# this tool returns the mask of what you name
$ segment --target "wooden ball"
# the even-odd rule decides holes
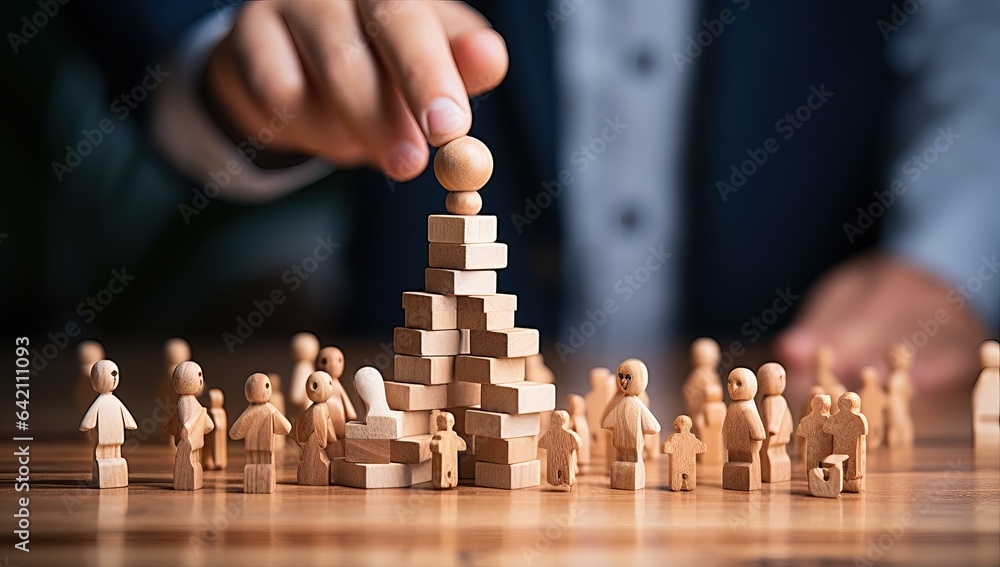
[[[435,156],[434,165],[435,174],[440,184],[449,191],[476,191],[483,187],[492,175],[493,167],[493,158],[488,148],[479,140],[468,136],[464,136],[450,142],[441,147]]]
[[[449,192],[445,203],[447,212],[454,215],[464,215],[468,216],[475,215],[482,209],[482,200],[478,191],[465,191],[463,192]]]

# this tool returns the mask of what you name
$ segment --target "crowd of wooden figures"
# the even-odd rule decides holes
[[[692,369],[682,388],[687,412],[673,421],[674,432],[659,445],[660,424],[648,408],[646,364],[636,358],[623,361],[616,371],[597,367],[590,372],[591,391],[585,396],[569,394],[566,410],[551,411],[533,449],[546,449],[548,484],[572,487],[577,474],[610,473],[611,488],[634,491],[645,487],[644,459],[656,458],[655,448],[669,456],[669,490],[695,490],[697,466],[722,466],[723,489],[757,491],[763,483],[789,482],[793,465],[787,449],[795,434],[810,493],[825,498],[865,490],[866,450],[886,445],[890,450],[914,444],[914,425],[910,412],[910,355],[904,347],[889,352],[891,372],[882,388],[875,367],[862,370],[860,392],[849,392],[831,370],[833,354],[825,347],[817,353],[816,382],[796,428],[785,397],[786,373],[780,364],[768,361],[755,372],[743,367],[730,371],[725,387],[732,402],[723,403],[723,386],[718,373],[720,353],[717,341],[699,337],[691,346]],[[380,486],[378,481],[356,482],[350,478],[338,479],[336,462],[391,463],[379,453],[413,450],[412,463],[430,463],[421,474],[407,468],[407,485],[430,481],[436,489],[455,488],[460,477],[460,456],[475,439],[455,431],[455,415],[437,409],[430,413],[429,432],[408,446],[389,446],[408,428],[387,404],[382,375],[373,367],[363,367],[354,375],[354,389],[365,404],[366,414],[360,421],[341,382],[345,355],[336,347],[321,348],[313,361],[300,333],[292,341],[296,358],[289,399],[299,412],[293,424],[285,416],[279,376],[255,373],[246,380],[244,393],[249,405],[228,429],[229,438],[245,441],[244,492],[269,493],[276,489],[275,466],[285,448],[283,436],[289,436],[300,446],[297,480],[302,485]],[[176,490],[197,490],[203,485],[203,471],[227,468],[226,415],[222,390],[208,389],[208,409],[197,400],[206,385],[201,367],[190,359],[190,346],[181,339],[171,339],[165,346],[168,392],[177,409],[164,427],[176,447],[173,480]],[[113,393],[120,380],[119,370],[98,342],[86,341],[78,348],[84,377],[99,395],[89,406],[79,429],[94,430],[93,484],[101,489],[128,485],[127,464],[121,453],[125,429],[136,429],[136,423],[122,402]],[[1000,342],[989,340],[980,345],[981,371],[972,392],[973,434],[977,448],[1000,448]],[[551,373],[538,356],[534,379],[551,382]]]

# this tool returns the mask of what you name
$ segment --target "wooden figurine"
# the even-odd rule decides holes
[[[995,451],[1000,450],[1000,342],[993,340],[987,340],[980,345],[979,352],[982,370],[978,377],[972,392],[973,437],[975,449]]]
[[[557,486],[565,485],[571,488],[575,483],[575,474],[576,452],[582,445],[581,435],[569,428],[571,422],[569,414],[563,410],[553,411],[549,429],[541,435],[538,441],[538,448],[546,449],[547,481],[550,485]]]
[[[282,381],[280,376],[276,373],[266,373],[272,385],[272,394],[269,402],[283,416],[287,415],[286,410],[285,397],[282,388]],[[284,462],[286,445],[286,436],[280,435],[276,435],[275,440],[275,463],[280,464]]]
[[[324,486],[331,483],[332,477],[331,461],[325,452],[327,445],[337,440],[333,423],[330,419],[327,401],[334,391],[333,379],[327,372],[315,371],[308,377],[305,385],[306,395],[312,403],[296,421],[293,434],[295,440],[301,444],[302,448],[299,464],[297,470],[297,481],[299,485]]]
[[[440,412],[437,416],[436,424],[437,430],[432,437],[430,443],[432,473],[431,477],[432,485],[437,489],[446,489],[453,488],[458,485],[458,453],[466,450],[467,446],[464,440],[453,430],[455,423],[454,415],[449,412]]]
[[[585,403],[587,408],[588,424],[591,437],[590,448],[591,459],[595,462],[603,462],[609,450],[607,446],[608,436],[606,431],[602,427],[602,417],[605,410],[614,397],[614,381],[610,369],[603,367],[596,367],[591,369],[589,374],[590,390],[585,397]]]
[[[825,431],[825,426],[831,416],[831,400],[829,395],[823,394],[814,395],[811,401],[811,412],[800,420],[796,431],[796,435],[803,438],[804,449],[803,447],[806,477],[810,470],[818,466],[820,462],[833,452],[833,442],[832,435]]]
[[[915,434],[914,423],[910,411],[910,403],[913,393],[910,377],[910,368],[912,360],[912,355],[905,344],[897,344],[890,350],[889,357],[891,371],[887,380],[888,393],[887,398],[887,404],[886,443],[889,449],[909,448],[913,446]]]
[[[128,486],[128,472],[127,463],[121,453],[121,447],[125,440],[125,429],[136,430],[137,425],[129,411],[119,399],[112,393],[118,386],[120,377],[117,365],[112,360],[100,360],[93,365],[91,373],[91,382],[93,390],[99,394],[90,406],[83,418],[80,427],[81,431],[96,430],[93,437],[94,453],[92,472],[93,487],[102,488],[114,488]]]
[[[824,389],[824,393],[830,395],[832,400],[838,400],[847,390],[834,373],[832,369],[834,362],[834,357],[832,348],[826,344],[818,348],[816,354],[816,383]],[[835,405],[830,412],[835,415],[838,411],[838,409]]]
[[[611,468],[611,488],[625,490],[639,490],[645,487],[645,470],[642,456],[644,447],[644,435],[659,432],[661,426],[649,410],[637,396],[645,390],[648,380],[648,371],[644,363],[637,359],[629,359],[620,364],[617,374],[617,383],[620,399],[603,420],[603,428],[612,430],[612,442],[616,456]]]
[[[234,423],[228,435],[234,440],[245,440],[246,463],[244,470],[244,493],[273,493],[276,488],[276,475],[274,459],[274,434],[285,435],[291,431],[291,423],[269,403],[272,388],[268,377],[261,373],[254,373],[245,382],[245,397],[250,404]]]
[[[354,389],[360,398],[366,411],[363,421],[351,421],[345,431],[346,438],[361,439],[392,440],[402,436],[403,426],[403,412],[391,410],[387,402],[384,381],[379,371],[373,367],[366,366],[359,369],[355,374],[353,381]]]
[[[176,408],[177,396],[173,384],[173,371],[180,363],[191,359],[192,354],[190,345],[185,339],[178,337],[172,337],[164,342],[163,349],[163,372],[157,393],[157,399],[162,401],[163,407],[170,408]],[[168,433],[169,444],[172,449],[176,449],[176,443],[174,437]]]
[[[824,431],[832,436],[832,454],[845,454],[849,456],[844,467],[844,491],[858,493],[863,491],[865,484],[864,480],[866,467],[866,442],[865,437],[868,431],[867,417],[860,412],[861,403],[860,398],[855,392],[846,392],[838,401],[838,405],[841,411],[831,416],[824,426]]]
[[[306,384],[309,376],[316,370],[316,360],[320,350],[320,341],[314,334],[307,332],[299,332],[292,336],[290,342],[290,349],[293,362],[293,366],[290,377],[289,392],[289,400],[296,413],[301,413],[310,405],[306,392]]]
[[[705,398],[706,389],[711,385],[721,385],[718,369],[721,356],[719,344],[714,339],[707,337],[700,337],[693,341],[690,348],[690,354],[692,369],[687,378],[682,389],[688,416],[697,416],[701,414]]]
[[[791,462],[787,451],[787,447],[793,433],[793,423],[791,413],[783,394],[786,384],[786,373],[784,368],[776,362],[769,362],[759,367],[757,375],[763,397],[760,404],[760,414],[767,436],[760,449],[762,482],[771,483],[789,481],[791,477]]]
[[[576,453],[578,464],[583,464],[577,468],[581,474],[585,472],[586,466],[590,461],[591,456],[590,452],[591,438],[586,412],[585,400],[582,396],[575,394],[569,394],[568,399],[568,412],[570,417],[571,427],[579,436],[581,440],[581,446]]]
[[[833,454],[820,461],[817,467],[809,469],[807,476],[808,488],[811,495],[816,497],[835,498],[843,491],[844,481],[843,462],[849,459],[847,455]]]
[[[690,491],[695,489],[697,484],[696,471],[696,455],[706,453],[708,449],[705,443],[691,433],[692,421],[689,416],[681,415],[674,420],[674,428],[676,432],[668,437],[659,450],[664,454],[669,455],[669,465],[670,471],[669,490],[674,491]]]
[[[705,453],[697,455],[699,460],[702,464],[721,465],[726,461],[726,450],[723,427],[727,412],[727,405],[722,401],[723,391],[720,384],[709,384],[705,390],[705,401],[702,407],[701,413],[695,416],[694,422],[697,435],[706,445],[707,449]]]
[[[106,358],[106,352],[102,344],[94,340],[83,340],[77,346],[77,354],[79,366],[78,380],[74,392],[74,399],[81,413],[85,413],[91,403],[94,391],[91,382],[91,374],[92,368],[96,362]]]
[[[761,489],[761,474],[760,451],[766,432],[753,399],[757,392],[757,381],[753,372],[746,368],[735,368],[728,377],[728,390],[731,400],[723,426],[723,431],[729,460],[723,465],[723,489],[752,491]]]
[[[197,490],[203,487],[203,472],[201,460],[201,453],[205,443],[205,435],[211,432],[215,427],[206,410],[198,401],[196,395],[204,386],[203,371],[197,363],[190,361],[183,361],[176,366],[173,373],[173,387],[178,396],[176,410],[163,428],[175,440],[176,448],[173,473],[175,490]]]
[[[345,369],[345,359],[343,353],[339,348],[332,346],[322,348],[315,361],[315,370],[327,372],[333,378],[333,392],[327,402],[329,408],[330,418],[334,425],[337,439],[341,440],[345,438],[345,425],[347,421],[352,421],[358,418],[356,411],[344,387],[340,381]],[[331,459],[343,455],[343,443],[339,440],[338,443],[327,445],[327,454]]]
[[[222,390],[217,388],[211,388],[208,393],[210,406],[207,413],[213,424],[213,433],[205,438],[205,445],[202,451],[203,470],[224,470],[228,464],[227,440],[228,426],[227,414],[224,408],[224,394]]]
[[[861,369],[860,375],[862,384],[859,394],[861,401],[861,412],[866,416],[869,426],[869,433],[866,438],[868,448],[872,449],[879,448],[883,443],[885,436],[885,425],[887,396],[879,382],[877,368],[868,366]]]

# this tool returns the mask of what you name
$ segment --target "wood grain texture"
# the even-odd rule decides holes
[[[455,380],[483,384],[503,384],[523,381],[525,376],[525,358],[499,358],[467,355],[455,356]]]
[[[93,365],[91,373],[91,383],[94,391],[99,394],[85,414],[79,427],[80,431],[95,430],[91,437],[93,447],[92,476],[92,486],[99,488],[120,488],[128,485],[128,468],[126,460],[122,456],[121,448],[125,440],[125,429],[134,430],[138,427],[132,415],[120,400],[112,392],[118,387],[120,376],[117,365],[109,360],[101,360]]]
[[[475,467],[475,485],[481,487],[511,490],[516,490],[538,486],[541,482],[541,462],[536,460],[508,465],[477,461]]]
[[[447,385],[447,407],[472,406],[478,406],[481,401],[481,385],[476,383],[456,381]]]
[[[855,392],[847,392],[838,400],[839,412],[831,416],[823,426],[824,431],[832,436],[832,454],[847,454],[848,458],[844,465],[844,490],[848,492],[862,492],[865,485],[864,481],[866,466],[867,443],[865,439],[868,429],[866,417],[860,413],[860,398]]]
[[[441,409],[449,407],[448,398],[448,391],[449,385],[445,384],[431,385],[414,384],[395,382],[385,382],[386,399],[390,408],[395,410],[410,411]]]
[[[394,381],[400,382],[429,385],[450,383],[454,381],[455,371],[455,357],[449,356],[415,356],[396,354],[394,357],[393,372]]]
[[[495,242],[497,238],[497,217],[489,215],[461,216],[454,215],[428,215],[428,241],[444,243],[486,243]]]
[[[477,356],[504,358],[525,357],[539,353],[539,333],[537,329],[523,328],[515,328],[493,331],[479,330],[470,330],[470,354]]]
[[[495,270],[507,268],[507,244],[494,242],[488,243],[463,244],[457,243],[442,243],[430,242],[428,252],[428,265],[433,268],[441,268],[459,270]]]
[[[430,442],[432,438],[432,434],[421,434],[404,437],[390,441],[390,461],[393,462],[409,464],[417,464],[431,459]]]
[[[707,446],[691,433],[692,421],[689,416],[681,415],[674,420],[675,433],[670,435],[660,448],[661,452],[670,456],[669,465],[670,476],[669,487],[670,491],[690,491],[695,489],[697,485],[697,477],[696,456],[707,452]]]
[[[461,296],[457,298],[457,310],[464,311],[482,313],[498,311],[517,311],[517,296],[513,294],[498,293],[491,295],[481,295]]]
[[[450,192],[469,192],[476,191],[484,186],[492,175],[494,162],[491,152],[483,142],[471,136],[461,136],[446,143],[440,147],[434,157],[433,168],[436,177],[440,184]]]
[[[734,490],[752,491],[761,490],[760,451],[766,432],[753,399],[757,391],[756,377],[748,368],[736,368],[730,374],[728,380],[728,389],[732,402],[729,406],[723,428],[728,456],[728,460],[723,467],[723,488]]]
[[[844,484],[844,478],[843,463],[848,459],[848,455],[835,454],[830,455],[820,462],[819,466],[808,471],[808,485],[809,493],[813,496],[827,498],[837,498],[843,490]]]
[[[457,324],[459,328],[474,330],[499,330],[513,328],[515,325],[515,311],[494,311],[482,313],[469,311],[458,311]]]
[[[514,464],[537,459],[538,436],[530,436],[504,439],[489,437],[476,437],[474,453],[479,461],[501,464]]]
[[[495,270],[483,270],[467,271],[437,268],[425,268],[425,289],[429,292],[461,296],[466,295],[486,295],[496,293],[497,279]]]
[[[434,331],[396,327],[394,331],[394,349],[396,353],[414,356],[452,356],[460,354],[461,348],[461,333],[457,330],[438,330]]]
[[[349,438],[345,440],[345,453],[344,458],[347,463],[371,463],[384,464],[390,462],[391,448],[391,440],[387,439],[353,439]]]
[[[486,411],[514,414],[522,414],[535,413],[554,410],[556,389],[554,384],[546,384],[534,382],[516,382],[507,384],[482,384],[481,389],[481,408]]]
[[[441,412],[436,415],[435,431],[430,442],[431,460],[431,482],[435,489],[447,489],[456,487],[459,481],[458,462],[458,454],[467,449],[466,443],[453,429],[455,422],[454,416],[448,412]]]
[[[404,326],[410,328],[430,330],[446,330],[458,328],[458,318],[457,311],[431,311],[423,309],[411,308],[404,310]]]
[[[334,478],[337,485],[357,488],[370,489],[393,488],[405,488],[413,485],[412,466],[402,463],[350,463],[343,458],[333,459]]]
[[[540,425],[538,414],[515,415],[470,409],[465,414],[465,432],[471,435],[506,439],[507,438],[533,436],[538,434]]]
[[[553,412],[549,428],[539,437],[537,445],[539,449],[546,449],[546,466],[547,472],[546,479],[549,484],[555,486],[567,486],[571,487],[575,484],[577,464],[576,452],[582,444],[580,437],[576,432],[569,429],[570,423],[569,414],[563,410]],[[483,460],[481,454],[478,459]]]
[[[420,291],[408,291],[402,293],[402,306],[404,310],[413,309],[427,311],[456,311],[458,303],[456,296],[445,295]]]
[[[465,191],[461,192],[449,192],[446,197],[445,202],[445,209],[449,214],[458,215],[476,215],[481,211],[483,203],[481,195],[476,191]]]

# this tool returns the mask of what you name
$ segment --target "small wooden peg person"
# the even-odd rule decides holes
[[[690,491],[695,489],[697,484],[696,471],[696,455],[706,453],[707,447],[705,443],[701,441],[691,432],[692,420],[687,415],[680,415],[674,421],[675,434],[670,435],[660,448],[661,453],[669,455],[670,478],[669,485],[670,491]]]
[[[868,420],[869,428],[869,433],[866,438],[868,448],[878,448],[884,442],[887,395],[879,383],[877,368],[868,366],[861,369],[860,375],[862,384],[859,394],[861,401],[861,410]]]
[[[306,383],[312,372],[321,369],[316,368],[316,361],[320,351],[320,343],[316,335],[308,332],[300,332],[292,336],[290,342],[290,348],[293,364],[289,387],[289,400],[296,413],[302,413],[309,405],[309,401],[306,395]]]
[[[762,444],[760,452],[761,460],[761,482],[773,483],[791,480],[791,462],[787,452],[787,447],[793,433],[793,423],[791,413],[783,394],[786,384],[786,373],[784,368],[776,362],[769,362],[759,367],[757,375],[763,396],[760,406],[760,415],[766,429],[767,437]]]
[[[217,388],[211,388],[208,393],[210,406],[207,413],[213,424],[213,433],[205,438],[205,446],[202,451],[202,461],[204,470],[224,470],[228,464],[227,442],[228,422],[227,416],[224,406],[224,394],[222,390]]]
[[[569,429],[571,421],[568,413],[563,410],[553,411],[549,429],[538,439],[538,448],[546,449],[547,467],[547,482],[551,485],[556,486],[565,485],[571,488],[575,482],[575,453],[582,445],[581,437],[575,432]]]
[[[693,416],[699,415],[705,402],[705,391],[711,384],[721,385],[718,370],[721,354],[718,342],[709,337],[699,337],[692,342],[690,349],[690,354],[692,369],[688,376],[682,389],[688,415]]]
[[[245,440],[246,464],[244,468],[244,493],[273,493],[276,488],[276,476],[274,458],[274,434],[287,435],[291,429],[291,424],[268,401],[271,395],[271,385],[267,375],[260,373],[254,373],[245,382],[245,397],[250,404],[234,423],[229,433],[233,440]]]
[[[355,421],[358,417],[354,407],[345,389],[340,381],[345,369],[345,358],[340,348],[329,346],[322,349],[316,359],[315,370],[327,372],[333,378],[333,392],[327,402],[330,412],[330,417],[335,427],[335,431],[338,440],[343,439],[346,421]],[[328,447],[328,456],[330,452]]]
[[[980,345],[979,352],[982,368],[973,390],[972,397],[973,432],[974,444],[975,449],[979,451],[986,450],[995,451],[1000,449],[1000,342],[993,340],[987,340]]]
[[[913,446],[915,435],[915,428],[910,409],[910,402],[913,395],[912,384],[910,378],[910,368],[912,361],[912,354],[907,346],[901,343],[893,346],[888,356],[891,369],[887,382],[887,414],[886,443],[889,449],[909,448]]]
[[[766,432],[753,399],[757,391],[757,381],[753,372],[746,368],[735,368],[728,377],[728,389],[731,400],[723,426],[723,430],[729,459],[723,466],[723,489],[750,491],[761,489],[761,474],[760,451]]]
[[[603,428],[612,430],[612,443],[616,456],[611,468],[611,489],[638,490],[645,487],[645,471],[642,457],[644,446],[644,435],[660,432],[660,425],[647,407],[637,396],[645,390],[648,380],[648,371],[646,365],[639,359],[629,359],[620,364],[617,374],[617,383],[620,399],[603,420]]]
[[[308,378],[304,387],[307,397],[312,403],[299,418],[296,422],[293,434],[295,440],[301,444],[302,448],[299,464],[297,470],[297,481],[299,485],[324,486],[331,483],[331,462],[325,451],[326,445],[337,441],[333,423],[330,419],[327,401],[334,391],[333,379],[328,373],[321,371],[314,371]]]
[[[121,447],[125,440],[125,429],[136,430],[137,425],[133,417],[121,401],[112,393],[118,386],[120,377],[117,365],[110,360],[100,360],[93,365],[91,373],[91,383],[94,390],[99,394],[90,406],[83,418],[80,427],[81,431],[96,430],[93,437],[94,457],[92,469],[92,485],[98,488],[114,488],[128,486],[128,472],[127,463],[121,453]]]
[[[831,435],[825,431],[825,426],[831,416],[831,400],[829,395],[823,394],[816,394],[811,401],[811,412],[801,419],[796,430],[796,435],[803,438],[805,471],[807,478],[810,470],[820,466],[820,462],[833,453],[833,440]]]
[[[587,409],[588,425],[591,437],[590,450],[592,461],[603,461],[609,448],[607,446],[607,432],[602,429],[602,418],[604,410],[614,396],[613,389],[609,391],[608,386],[614,387],[613,382],[608,380],[611,375],[611,370],[603,366],[590,369],[589,376],[590,389],[585,396],[585,405]]]
[[[432,455],[432,485],[437,489],[449,489],[457,486],[459,477],[458,472],[458,453],[467,449],[466,443],[453,429],[455,421],[453,414],[449,412],[440,412],[437,416],[437,425],[438,429],[434,434],[430,443],[430,448]]]
[[[831,416],[824,426],[824,431],[832,436],[832,454],[843,454],[848,455],[848,459],[844,466],[844,492],[863,492],[865,484],[864,480],[866,467],[866,437],[868,430],[867,418],[860,411],[860,397],[855,392],[847,392],[837,401],[841,411]]]
[[[577,452],[577,458],[578,464],[584,465],[579,468],[579,472],[584,473],[585,465],[590,462],[591,455],[590,454],[591,438],[588,420],[587,422],[585,401],[582,396],[575,394],[568,394],[568,413],[570,417],[571,428],[578,434],[581,440],[581,446]]]
[[[695,416],[694,421],[696,434],[707,446],[707,452],[698,455],[698,460],[704,464],[721,465],[726,461],[726,455],[725,440],[723,434],[723,425],[727,412],[727,405],[722,401],[723,395],[721,384],[711,384],[706,387],[705,398],[701,413]]]
[[[178,337],[172,337],[164,342],[163,349],[163,374],[156,395],[166,408],[172,408],[176,407],[177,396],[173,386],[173,371],[180,363],[191,359],[191,346],[185,339]],[[176,449],[176,444],[172,435],[168,434],[170,448]]]
[[[204,383],[202,368],[196,363],[191,361],[183,361],[176,366],[173,373],[173,388],[178,396],[176,410],[163,429],[175,440],[176,448],[173,473],[175,490],[197,490],[203,487],[203,471],[201,461],[201,452],[205,444],[205,435],[214,430],[214,422],[210,419],[206,410],[197,400],[196,394],[202,390]]]

